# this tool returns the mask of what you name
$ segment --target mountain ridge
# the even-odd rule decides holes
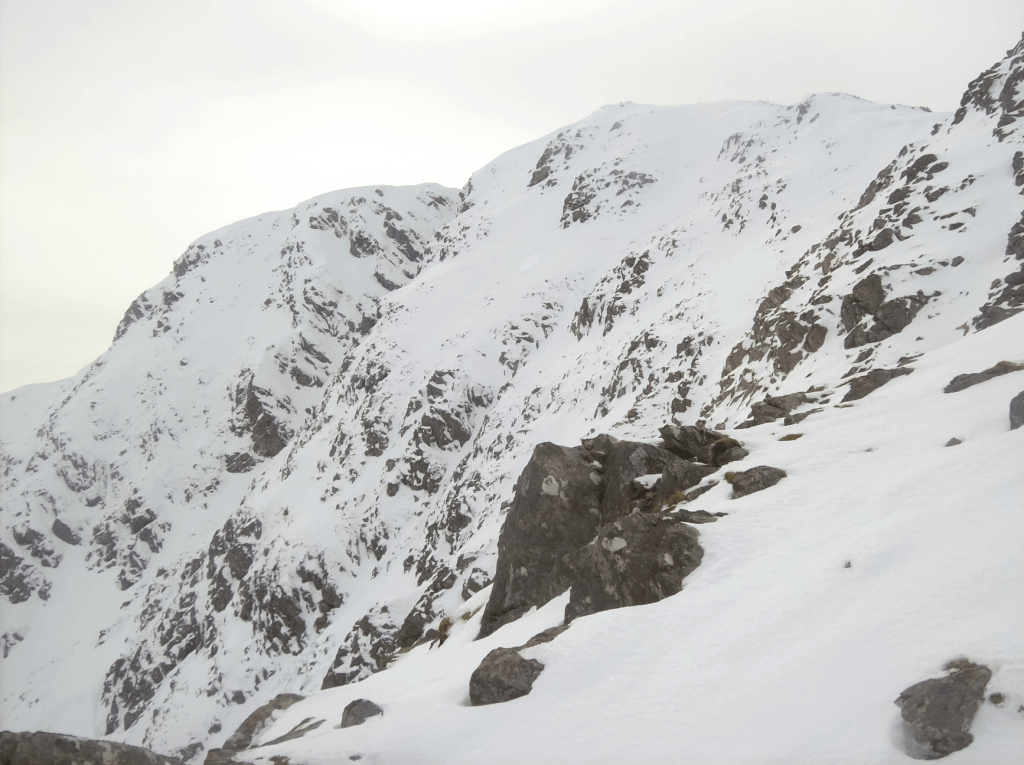
[[[15,723],[65,713],[77,734],[113,736],[161,751],[225,737],[253,709],[279,691],[306,692],[347,685],[384,669],[488,587],[503,513],[533,444],[607,432],[649,440],[665,422],[697,422],[725,430],[782,419],[756,398],[822,387],[828,399],[849,379],[900,366],[1013,317],[1023,301],[1011,271],[1021,233],[1018,101],[1024,41],[968,87],[961,112],[946,116],[819,93],[793,106],[741,102],[673,108],[619,104],[503,154],[473,175],[461,193],[435,186],[344,190],[308,199],[285,216],[267,213],[204,235],[175,262],[173,274],[132,303],[108,353],[72,382],[54,383],[49,413],[22,416],[42,425],[22,444],[5,429],[4,613],[5,675],[16,677],[3,702]],[[78,683],[64,707],[47,700],[70,670],[40,665],[8,669],[30,646],[54,645],[107,666]],[[82,596],[63,561],[107,582],[84,623],[104,631],[93,648],[51,635]],[[5,424],[19,397],[44,398],[44,388],[4,395]],[[244,309],[249,317],[234,328],[222,316]],[[191,324],[174,315],[190,304]],[[198,391],[175,404],[174,391]]]

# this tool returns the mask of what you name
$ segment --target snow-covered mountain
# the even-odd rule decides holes
[[[373,762],[505,761],[888,762],[905,760],[893,698],[962,655],[990,667],[1001,702],[983,705],[961,762],[1008,762],[1024,749],[1024,565],[1021,561],[1024,435],[1011,431],[1006,409],[1024,381],[1024,221],[1024,40],[969,86],[955,116],[819,93],[792,107],[759,102],[660,107],[620,104],[494,159],[457,191],[433,185],[348,189],[214,231],[191,246],[167,277],[130,306],[109,350],[75,378],[3,396],[3,519],[0,546],[3,727],[109,738],[198,761],[280,692],[307,695],[252,739],[263,744],[299,728],[291,740],[239,755],[240,761],[336,762],[342,753]],[[600,433],[654,444],[667,423],[706,425],[740,441],[749,455],[732,468],[777,465],[788,477],[766,492],[736,500],[720,471],[702,480],[710,489],[685,507],[729,515],[699,527],[704,557],[679,594],[658,603],[588,615],[552,641],[528,649],[546,668],[528,698],[486,707],[469,707],[468,677],[492,647],[520,645],[563,619],[567,593],[476,641],[496,573],[499,533],[537,443],[573,444]],[[359,697],[381,704],[386,714],[357,728],[338,729],[344,707]],[[968,390],[943,393],[951,378],[1002,362],[1006,372]]]

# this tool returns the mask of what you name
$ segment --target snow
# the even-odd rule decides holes
[[[699,527],[706,557],[678,595],[653,605],[611,611],[580,619],[554,641],[522,653],[546,665],[530,696],[492,707],[468,708],[468,676],[492,647],[520,645],[537,632],[560,623],[566,596],[474,643],[479,612],[438,648],[418,648],[387,671],[352,686],[319,693],[289,709],[261,739],[271,741],[310,716],[329,723],[295,742],[246,753],[256,763],[285,752],[304,763],[330,763],[356,753],[369,762],[502,762],[629,761],[714,763],[903,763],[896,698],[905,686],[940,673],[945,662],[964,655],[993,669],[988,691],[1004,693],[1003,706],[983,705],[972,728],[976,743],[949,759],[959,763],[1012,763],[1024,752],[1024,659],[1019,636],[1024,633],[1024,559],[1019,555],[1024,525],[1019,509],[1024,442],[1007,428],[1006,403],[1024,384],[1024,374],[1008,375],[956,394],[941,393],[950,378],[967,370],[984,369],[1006,356],[1024,360],[1024,315],[925,356],[910,376],[899,378],[849,409],[834,409],[801,423],[799,441],[778,442],[791,428],[767,426],[737,433],[752,450],[751,461],[783,467],[789,477],[769,490],[732,501],[725,483],[692,504],[727,517]],[[368,697],[386,711],[358,728],[335,730],[346,703]],[[469,613],[486,601],[480,592],[464,606]],[[961,447],[942,446],[954,433],[965,440]]]
[[[141,296],[110,350],[75,378],[3,396],[4,544],[35,566],[10,532],[27,524],[46,533],[57,516],[83,536],[80,547],[50,539],[62,562],[34,574],[52,583],[50,598],[3,605],[0,634],[21,636],[0,665],[3,726],[105,737],[172,753],[192,742],[218,747],[252,711],[282,691],[308,695],[259,734],[262,743],[284,735],[308,718],[327,722],[297,739],[245,753],[246,761],[337,762],[496,762],[893,763],[906,761],[894,698],[960,655],[989,666],[1003,705],[984,704],[974,723],[975,742],[949,762],[1016,763],[1024,749],[1024,599],[1021,431],[1008,431],[1007,402],[1024,387],[1024,373],[1012,373],[952,395],[941,391],[953,376],[1024,358],[1024,314],[977,333],[970,321],[1008,270],[1007,234],[1022,212],[1011,164],[1020,140],[994,141],[995,116],[971,111],[965,120],[833,94],[817,94],[794,106],[742,102],[675,107],[620,104],[502,155],[473,175],[462,194],[433,185],[342,190],[226,227],[198,239],[165,280]],[[699,528],[705,557],[679,594],[657,604],[582,617],[554,641],[523,651],[546,666],[529,697],[477,709],[468,703],[468,676],[494,646],[517,646],[562,620],[567,593],[480,641],[475,640],[489,587],[462,601],[462,583],[495,570],[497,537],[517,479],[537,442],[572,445],[595,432],[654,442],[661,424],[701,420],[742,441],[751,454],[734,469],[770,464],[788,473],[777,486],[734,501],[724,480],[687,508],[728,514]],[[929,299],[909,328],[882,341],[846,350],[839,305],[872,272],[880,275],[887,299],[920,294]],[[792,294],[780,308],[828,329],[822,347],[782,372],[754,331],[767,295],[785,284]],[[857,253],[881,228],[902,168],[927,152],[949,164],[932,181],[907,186],[921,217],[883,250]],[[755,400],[814,387],[821,410],[799,424],[736,429]],[[451,619],[448,640],[399,653],[378,673],[373,652],[424,602],[429,627]],[[289,436],[275,457],[256,454],[246,413],[250,393]],[[903,363],[915,369],[855,403],[839,404],[852,375]],[[136,496],[156,515],[157,550],[130,533],[122,515]],[[359,727],[338,729],[345,705],[367,697],[385,710]],[[860,208],[864,188],[894,161],[894,182]],[[331,667],[359,674],[359,682],[319,691]],[[260,531],[237,536],[231,562],[217,540],[257,520]],[[228,456],[255,453],[252,473],[225,473]],[[145,564],[123,591],[117,581],[134,556]],[[151,698],[124,700],[141,682],[152,682]],[[295,605],[286,625],[270,594]],[[96,540],[95,528],[115,532],[109,550]],[[231,592],[218,611],[217,576]],[[933,202],[921,201],[939,183],[950,188]],[[591,218],[572,220],[571,200]],[[409,256],[394,225],[416,246]],[[118,659],[129,674],[111,681]]]

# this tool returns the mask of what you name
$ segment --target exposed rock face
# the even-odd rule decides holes
[[[841,401],[845,402],[860,400],[897,377],[907,375],[913,372],[913,368],[908,367],[893,369],[875,369],[862,376],[853,378],[850,382],[850,389]]]
[[[918,746],[909,748],[908,754],[919,759],[938,759],[965,748],[974,740],[968,731],[984,695],[985,688],[993,673],[986,667],[962,660],[946,667],[952,672],[947,677],[930,679],[914,684],[903,691],[894,703],[900,708],[906,731]]]
[[[784,470],[768,466],[758,466],[733,475],[731,481],[733,489],[733,499],[737,499],[773,486],[787,476]]]
[[[709,451],[709,460],[711,464],[718,467],[744,458],[750,454],[739,442],[734,439],[726,437],[719,440],[713,443]]]
[[[383,710],[375,703],[367,699],[357,699],[348,704],[344,709],[340,726],[341,728],[345,728],[363,724],[368,719],[374,716],[383,714]]]
[[[665,449],[683,459],[699,462],[709,462],[708,450],[715,442],[724,438],[723,434],[710,430],[698,425],[688,426],[681,426],[670,424],[662,427],[659,431],[665,442]]]
[[[661,473],[679,458],[666,450],[653,445],[635,442],[619,442],[610,450],[605,466],[604,476],[605,480],[604,494],[601,506],[601,523],[607,523],[628,513],[630,501],[635,498],[631,487],[633,480],[641,476]]]
[[[736,427],[741,428],[748,428],[787,417],[793,410],[803,404],[817,400],[802,392],[798,392],[777,397],[766,396],[762,402],[758,402],[752,405],[750,419]]]
[[[678,459],[666,466],[655,488],[653,508],[659,508],[683,498],[680,495],[697,485],[707,476],[717,471],[717,467]]]
[[[14,733],[5,731],[0,733],[0,764],[9,765],[181,765],[181,760],[156,754],[144,748],[106,741],[86,739],[67,735],[42,732],[28,733]]]
[[[1024,363],[1017,363],[1006,361],[1001,361],[992,367],[982,372],[956,375],[944,389],[945,393],[958,392],[973,386],[1012,372],[1024,370]]]
[[[577,579],[573,583],[569,603],[566,607],[566,623],[578,617],[620,607],[654,603],[681,591],[683,578],[697,568],[703,555],[703,550],[699,544],[699,532],[687,524],[676,513],[656,514],[634,513],[603,526],[597,539],[581,552]]]
[[[79,545],[81,541],[81,537],[76,533],[65,523],[59,519],[55,519],[51,529],[54,535],[59,539],[71,545]]]
[[[856,284],[851,294],[844,298],[841,308],[842,324],[848,333],[843,346],[849,349],[880,341],[900,332],[910,324],[928,299],[921,291],[916,295],[897,298],[885,301],[886,293],[878,274],[871,274]],[[865,316],[870,316],[875,320],[871,326],[860,323]],[[930,158],[934,162],[934,155],[926,155],[917,162]],[[891,231],[888,242],[892,240]]]
[[[250,714],[234,733],[225,742],[223,748],[228,750],[239,751],[250,747],[255,737],[267,726],[274,716],[274,712],[283,711],[305,698],[301,695],[286,693],[279,695]]]
[[[540,606],[568,589],[573,580],[575,552],[592,540],[600,522],[602,478],[577,450],[544,442],[536,447],[530,460],[519,479],[515,495],[498,540],[498,561],[491,596],[484,611],[480,634],[483,638],[504,624],[516,619],[533,606]]]
[[[1009,409],[1010,429],[1015,430],[1024,425],[1024,390],[1011,400]]]
[[[277,713],[286,709],[305,698],[301,695],[285,693],[279,695],[250,714],[233,734],[227,739],[222,747],[208,750],[204,765],[217,765],[233,762],[234,753],[250,748],[255,738],[272,723]]]

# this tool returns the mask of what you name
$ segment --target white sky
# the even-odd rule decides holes
[[[0,0],[0,391],[72,375],[107,348],[118,322],[134,297],[164,277],[187,244],[207,231],[341,187],[433,181],[460,188],[471,172],[499,154],[617,101],[668,104],[743,99],[793,103],[816,91],[843,91],[876,101],[954,110],[967,83],[1018,41],[1024,28],[1024,4],[1019,0],[585,0]]]

